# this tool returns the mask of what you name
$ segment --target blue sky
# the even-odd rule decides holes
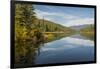
[[[94,24],[94,8],[84,8],[80,7],[82,8],[78,7],[70,7],[58,6],[54,6],[40,5],[34,5],[35,10],[36,14],[37,17],[41,19],[44,17],[44,19],[49,20],[62,25],[70,27],[68,26],[74,26],[88,24]]]

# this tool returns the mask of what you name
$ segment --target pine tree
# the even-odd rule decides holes
[[[34,27],[35,26],[31,24],[34,24],[34,21],[36,17],[35,16],[34,8],[32,4],[16,4],[15,7],[16,7],[15,10],[15,23],[16,27],[15,25],[16,29],[15,30],[19,28],[20,26],[21,28],[21,32],[22,30],[21,34],[23,34],[19,36],[22,36],[25,31],[27,30],[27,35],[29,36],[31,31]],[[19,31],[20,30],[16,31],[17,35],[19,35]],[[17,26],[18,26],[18,27],[17,28]]]

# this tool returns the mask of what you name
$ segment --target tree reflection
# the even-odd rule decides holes
[[[16,41],[15,42],[15,67],[29,67],[35,65],[35,59],[39,56],[41,52],[40,51],[41,47],[44,46],[44,43],[53,41],[58,40],[64,37],[68,36],[70,35],[62,34],[52,34],[56,37],[53,37],[53,38],[49,40],[50,39],[39,41],[34,37],[32,40],[22,41],[20,39]]]
[[[31,42],[24,42],[26,41],[23,42],[15,43],[15,67],[26,67],[34,65],[36,63],[34,61],[37,55],[38,56],[40,53],[40,46],[44,46],[40,44],[42,44],[43,43],[34,44]]]

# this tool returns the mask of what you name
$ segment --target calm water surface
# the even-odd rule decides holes
[[[32,60],[34,61],[36,65],[38,64],[42,64],[57,63],[64,63],[75,62],[90,61],[94,61],[94,41],[87,39],[85,39],[87,38],[80,35],[73,35],[69,37],[65,37],[61,39],[50,42],[44,44],[44,46],[41,46],[39,53],[40,54],[35,57],[37,58]]]

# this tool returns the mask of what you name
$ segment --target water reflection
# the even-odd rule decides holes
[[[94,61],[94,41],[84,39],[80,38],[76,37],[78,38],[73,38],[73,35],[72,37],[70,36],[71,37],[66,37],[59,40],[58,40],[44,44],[44,45],[45,46],[40,49],[41,53],[36,59],[35,62],[37,65],[40,64],[45,64],[60,63],[64,63],[75,62],[90,61]]]
[[[15,48],[15,67],[25,67],[32,66],[34,64],[34,60],[36,57],[37,56],[40,54],[40,46],[44,46],[43,45],[42,43],[38,44],[40,43],[36,44],[33,44],[32,42],[18,42],[20,43],[16,43]]]
[[[71,62],[86,61],[93,61],[94,59],[94,41],[87,39],[80,35],[72,35],[69,37],[70,36],[65,37],[65,36],[57,38],[59,37],[57,37],[51,41],[47,43],[42,43],[34,44],[31,42],[16,42],[15,45],[15,67],[26,67],[40,64],[55,63],[62,63]]]
[[[35,43],[32,41],[20,41],[20,40],[15,42],[15,67],[28,67],[36,64],[34,63],[36,62],[34,62],[37,57],[37,55],[38,57],[41,52],[40,51],[41,47],[45,46],[44,45],[44,42],[50,42],[55,40],[62,39],[60,38],[67,36],[64,34],[56,34],[54,35],[55,37],[49,40],[48,40],[41,42]]]

